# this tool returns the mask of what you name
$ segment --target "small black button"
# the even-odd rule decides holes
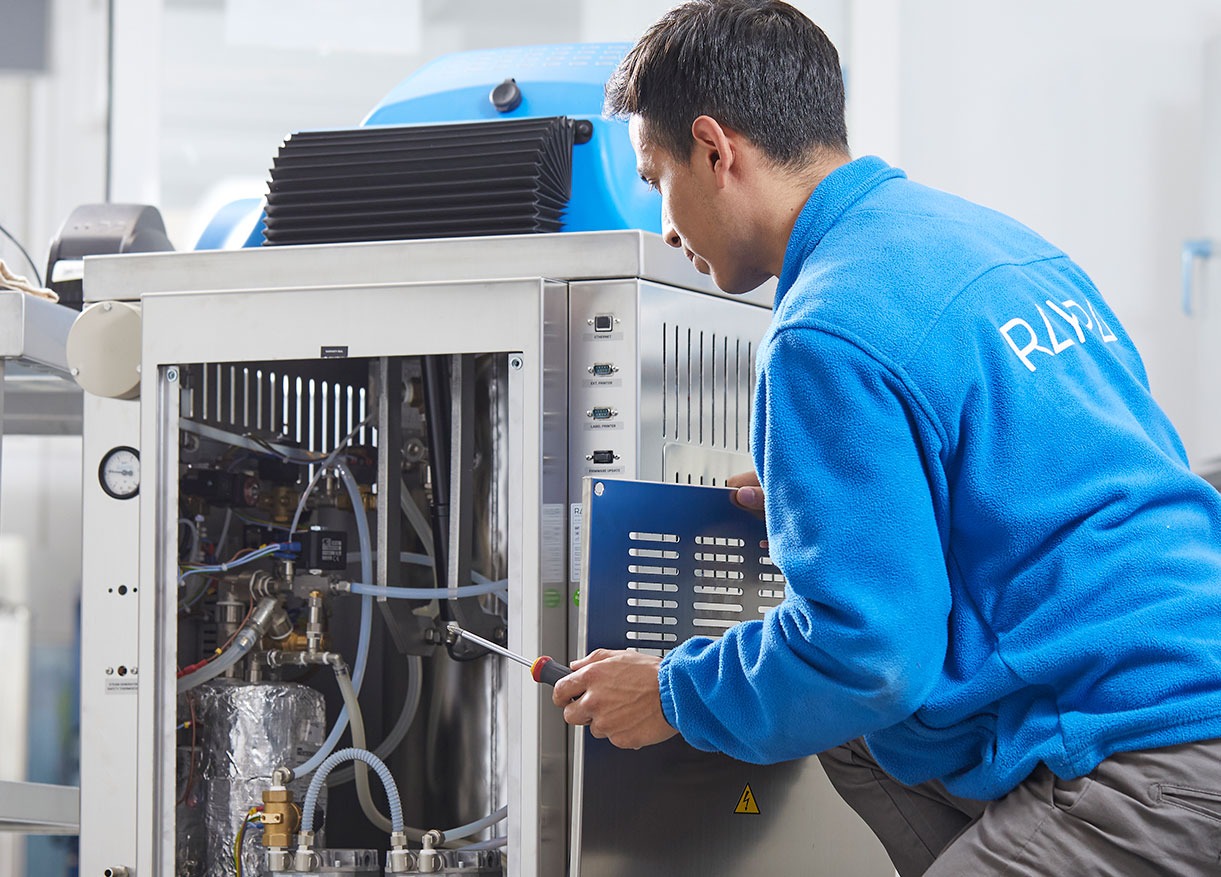
[[[490,101],[499,112],[506,113],[513,111],[522,104],[522,93],[514,78],[509,78],[493,88],[489,96]]]

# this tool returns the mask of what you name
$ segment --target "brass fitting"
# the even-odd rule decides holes
[[[292,792],[284,787],[274,787],[262,792],[264,806],[262,822],[264,827],[263,844],[266,848],[288,848],[301,820],[300,806],[294,803]]]
[[[283,639],[279,640],[264,639],[263,644],[266,649],[274,648],[286,652],[306,652],[310,650],[310,645],[307,635],[302,632],[294,631]],[[325,650],[327,646],[325,636],[323,636],[320,643],[320,649]]]

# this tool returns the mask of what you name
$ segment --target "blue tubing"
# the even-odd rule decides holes
[[[352,502],[357,524],[362,578],[372,578],[372,549],[367,517],[357,483],[345,463],[341,462],[335,466]],[[361,598],[360,626],[356,658],[351,676],[354,690],[359,693],[366,667],[371,638],[372,616],[372,597],[366,595]],[[332,729],[322,746],[309,760],[291,770],[294,777],[304,776],[315,770],[335,747],[348,724],[348,713],[346,705],[340,712]]]
[[[470,836],[506,818],[508,810],[507,804],[490,814],[472,822],[443,832],[446,841],[462,839]]]
[[[373,769],[382,782],[389,802],[392,831],[401,833],[404,829],[404,823],[400,796],[391,772],[381,759],[365,749],[346,748],[332,754],[324,760],[311,779],[302,807],[302,815],[301,828],[302,832],[313,831],[313,819],[318,797],[328,775],[333,768],[346,761],[354,760],[363,762]]]
[[[351,583],[350,589],[352,593],[368,596],[374,596],[391,598],[423,600],[447,599],[478,596],[506,591],[507,585],[505,580],[480,584],[466,585],[455,588],[418,588],[384,587],[363,583]]]

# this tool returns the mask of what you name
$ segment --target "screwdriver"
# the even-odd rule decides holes
[[[557,662],[549,656],[541,656],[532,661],[497,644],[463,629],[455,622],[450,622],[446,627],[451,636],[464,638],[491,651],[504,656],[529,668],[534,681],[553,685],[561,679],[572,673],[571,668]]]

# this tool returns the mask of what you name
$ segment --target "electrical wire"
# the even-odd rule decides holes
[[[308,499],[324,472],[331,467],[359,431],[371,422],[375,417],[375,413],[371,413],[354,428],[353,428],[319,464],[314,474],[303,493],[294,514],[289,530],[289,540],[297,530],[297,526],[305,509]]]
[[[251,824],[260,820],[259,814],[263,809],[262,804],[250,808],[247,812],[245,817],[236,834],[233,847],[233,858],[236,877],[243,877],[242,849],[246,827]]]
[[[194,520],[181,516],[178,520],[179,525],[186,526],[191,535],[191,540],[190,547],[186,556],[186,560],[193,562],[197,559],[195,555],[199,547],[199,538],[198,526]]]
[[[196,766],[197,740],[196,734],[197,724],[195,705],[195,697],[193,693],[186,693],[186,699],[188,704],[190,718],[188,723],[191,731],[191,742],[188,775],[182,795],[178,803],[182,804],[187,802],[194,782]]]
[[[270,555],[282,550],[289,548],[292,543],[286,542],[282,543],[273,543],[262,547],[240,558],[218,565],[205,565],[190,568],[179,574],[179,587],[183,586],[187,577],[191,575],[221,572],[227,572],[231,569],[238,567]]]
[[[12,242],[22,254],[34,273],[35,278],[39,287],[43,287],[43,280],[38,268],[34,261],[19,241],[0,224],[0,234],[2,234]]]

